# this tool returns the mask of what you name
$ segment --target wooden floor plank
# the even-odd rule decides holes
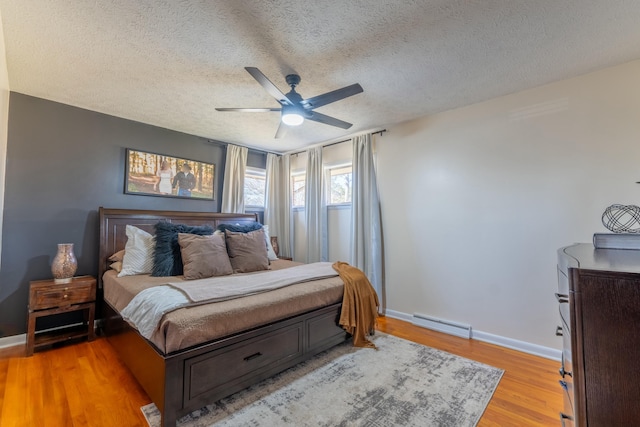
[[[9,358],[0,358],[0,420],[2,420],[2,414],[4,398],[6,388],[8,368],[9,364]]]
[[[101,338],[89,343],[84,342],[40,352],[26,359],[22,349],[0,353],[0,425],[4,427],[49,426],[91,427],[110,426],[147,426],[139,407],[151,401],[128,370],[120,361],[106,339]],[[379,318],[378,330],[503,369],[505,373],[479,424],[480,427],[501,426],[559,426],[558,414],[562,407],[561,389],[557,384],[559,363],[475,340],[468,340],[428,330],[396,319]]]

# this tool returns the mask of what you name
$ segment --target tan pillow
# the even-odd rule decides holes
[[[265,232],[261,229],[247,233],[232,232],[225,230],[227,249],[234,273],[240,273],[264,270],[269,270],[269,263],[265,241]]]
[[[178,233],[178,239],[183,263],[184,279],[189,280],[218,276],[230,275],[233,271],[227,252],[224,236],[210,235],[203,236],[192,234]]]
[[[110,264],[110,269],[112,269],[119,273],[122,271],[122,265],[123,265],[122,261],[117,261]]]
[[[119,262],[123,261],[125,253],[125,251],[124,249],[115,253],[108,258],[109,261],[115,262]]]

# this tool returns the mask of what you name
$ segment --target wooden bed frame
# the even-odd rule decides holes
[[[230,395],[286,369],[344,341],[348,336],[338,324],[341,304],[334,304],[246,331],[168,354],[164,354],[123,320],[115,309],[103,301],[102,307],[103,331],[121,359],[127,366],[161,412],[163,427],[175,427],[177,419],[186,414]],[[153,233],[153,225],[160,221],[165,221],[193,225],[209,224],[214,228],[223,223],[250,223],[256,221],[258,215],[111,209],[99,208],[100,225],[99,272],[98,281],[101,290],[103,273],[108,270],[108,257],[124,247],[126,242],[125,228],[128,223]]]

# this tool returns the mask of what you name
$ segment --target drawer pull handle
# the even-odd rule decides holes
[[[559,304],[560,303],[569,303],[569,296],[565,294],[563,294],[555,293],[555,296]]]
[[[557,328],[555,334],[557,336],[563,336],[563,331],[562,326],[557,326]]]
[[[261,356],[262,356],[262,353],[260,352],[258,352],[244,358],[244,360],[248,362],[249,361]]]
[[[559,413],[561,425],[563,427],[565,426],[565,420],[573,420],[573,417],[569,415],[565,414],[561,412],[560,411],[560,415]]]
[[[68,295],[66,294],[62,297],[64,298],[68,298]]]
[[[571,377],[572,377],[572,372],[566,371],[565,372],[564,367],[562,367],[559,369],[559,373],[564,379],[565,375]]]

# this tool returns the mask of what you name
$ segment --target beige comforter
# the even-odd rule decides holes
[[[340,302],[343,295],[343,282],[338,276],[294,285],[259,294],[231,300],[178,309],[164,316],[157,331],[151,340],[157,348],[166,354],[209,341],[307,312],[314,309]],[[117,278],[115,271],[108,271],[103,278],[105,300],[118,311],[124,309],[135,295],[146,288],[166,284],[167,278],[144,275]],[[279,260],[272,262],[272,269],[276,270],[301,264]],[[182,281],[181,277],[171,278],[172,283]]]

